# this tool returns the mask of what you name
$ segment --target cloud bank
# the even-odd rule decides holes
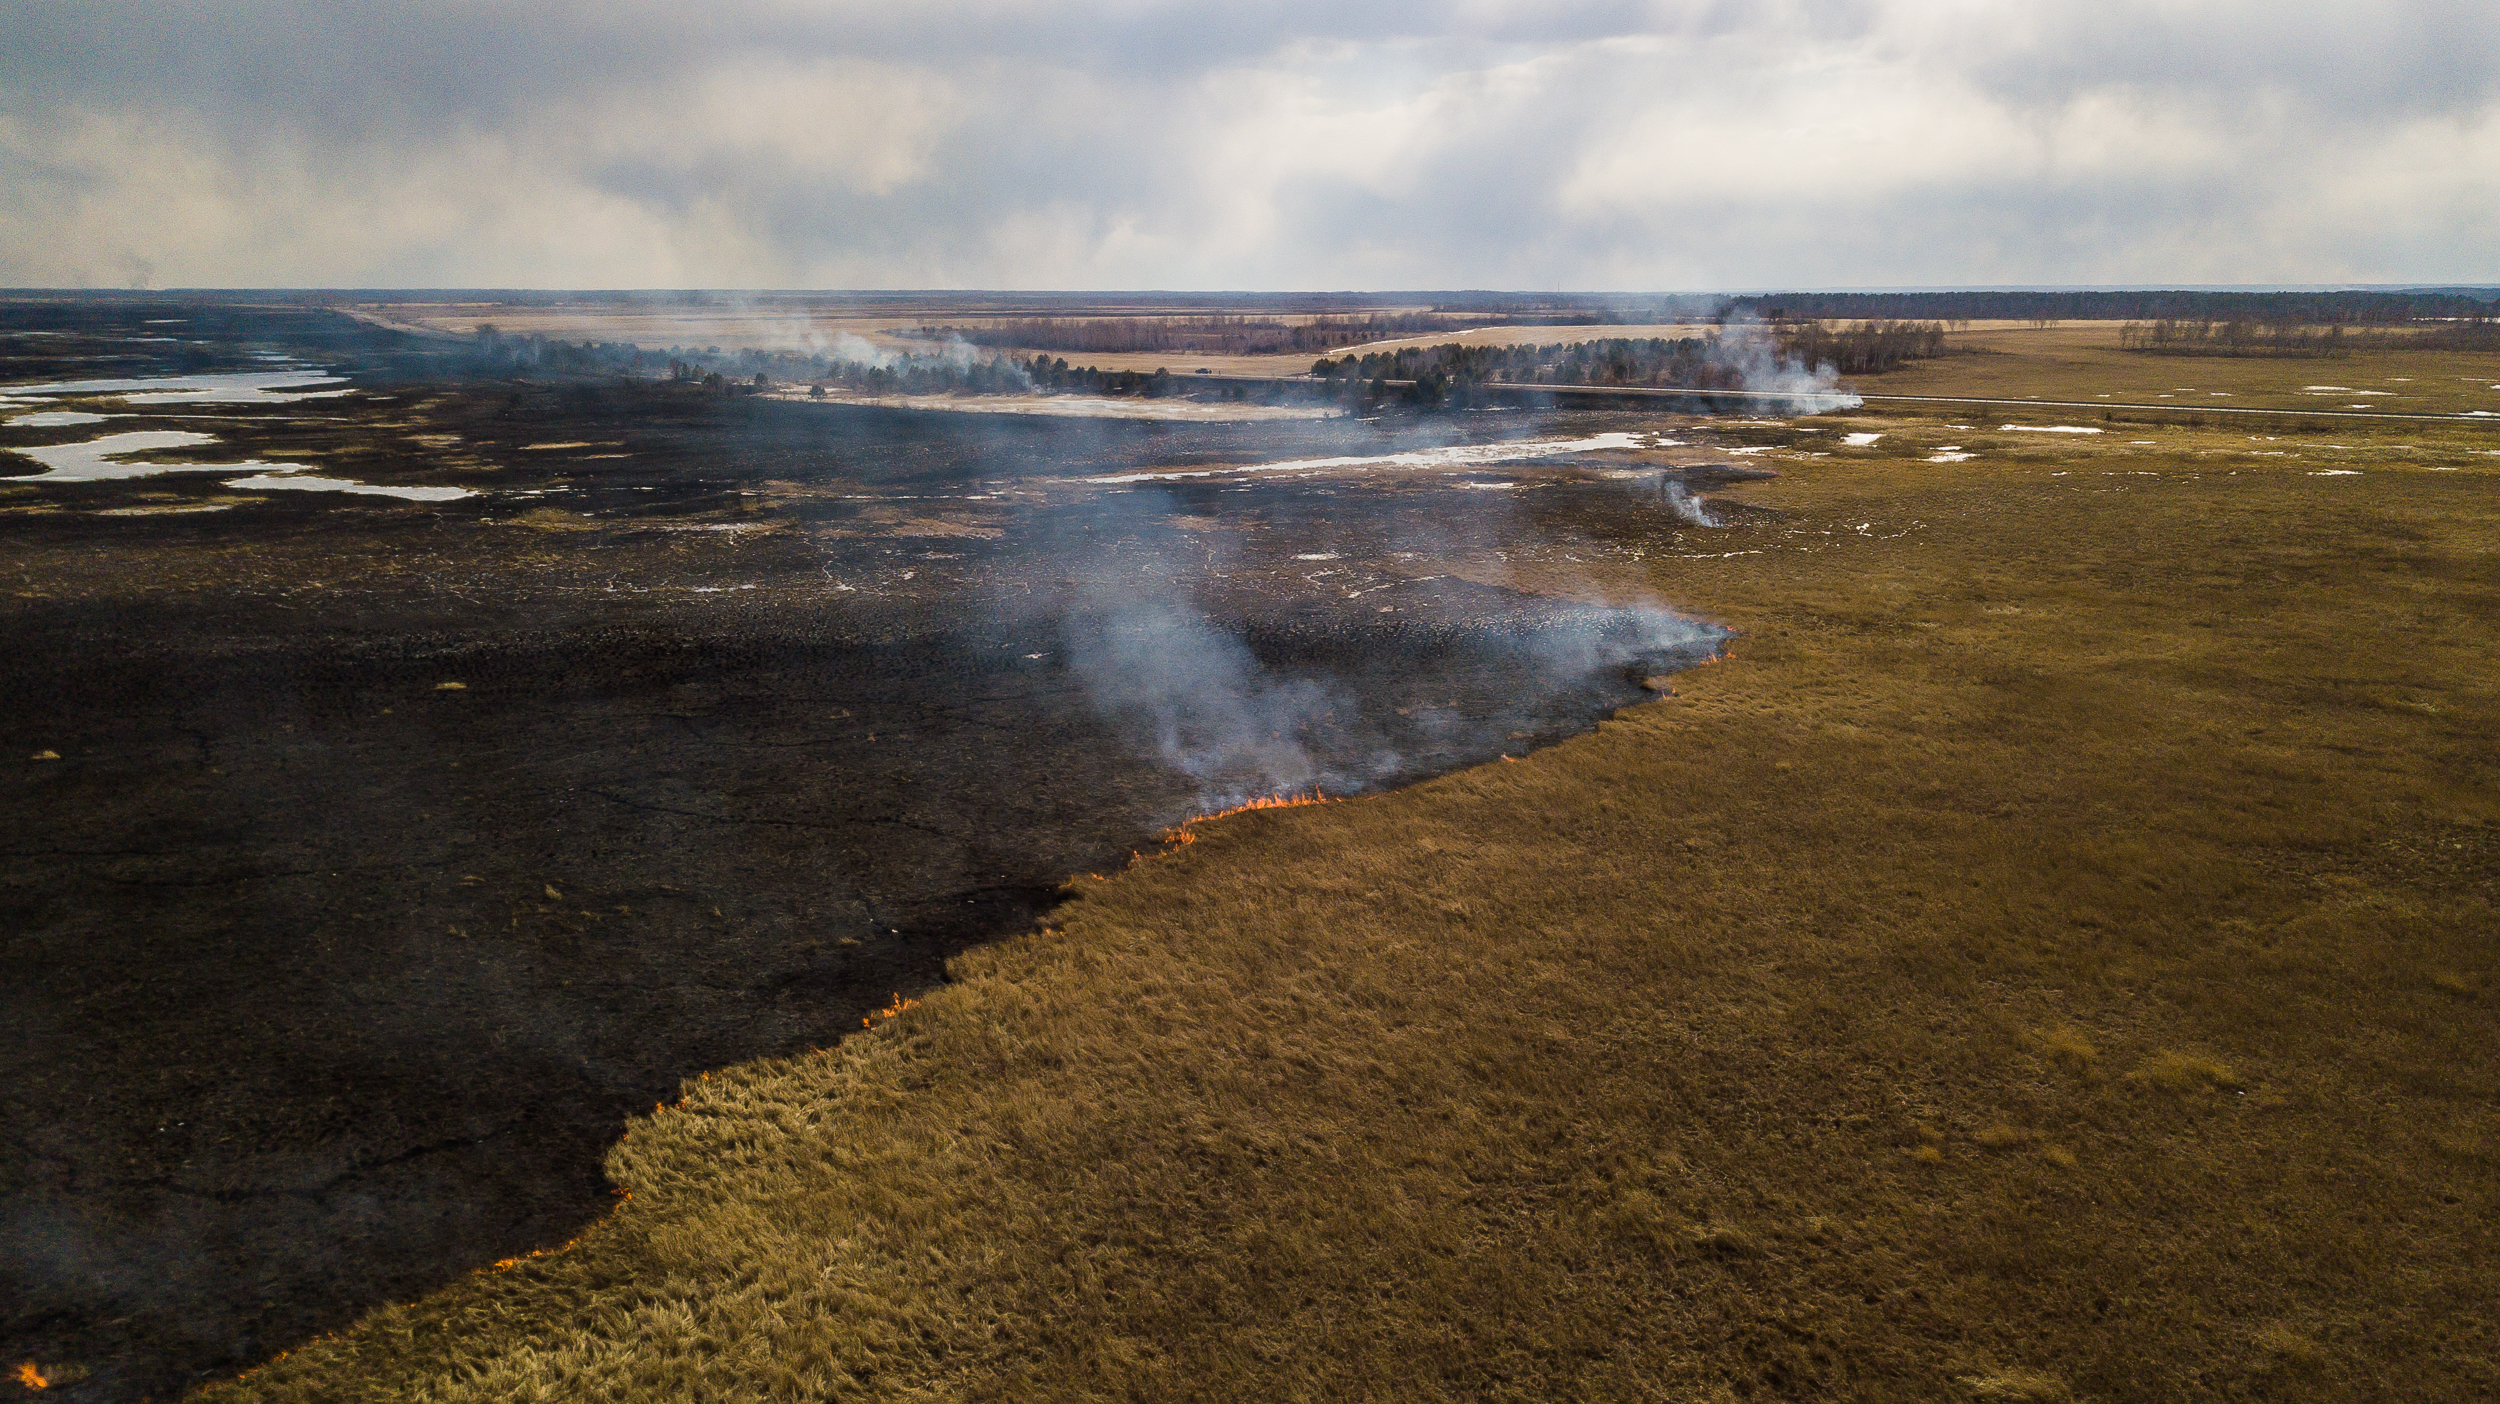
[[[2500,256],[2500,12],[2486,3],[2018,3],[2013,0],[1771,0],[1767,3],[1099,4],[506,1],[344,7],[293,0],[194,4],[27,1],[0,16],[0,283],[317,286],[1702,289],[1833,286],[2494,280]]]

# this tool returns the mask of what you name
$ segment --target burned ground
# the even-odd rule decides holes
[[[347,336],[306,313],[223,317],[181,370],[336,365],[354,394],[275,405],[52,399],[110,415],[106,429],[207,428],[194,458],[304,463],[366,484],[463,486],[476,496],[425,504],[228,487],[211,474],[0,486],[0,543],[12,581],[0,729],[13,741],[0,895],[12,970],[1,1264],[8,1357],[79,1363],[63,1397],[131,1398],[245,1364],[493,1260],[565,1241],[610,1201],[598,1157],[623,1120],[699,1069],[835,1041],[894,993],[924,990],[967,944],[1028,928],[1071,875],[1115,869],[1170,822],[1286,775],[1175,769],[1071,657],[1071,637],[1179,603],[1268,678],[1313,681],[1290,726],[1329,788],[1388,786],[1572,733],[1696,653],[1605,633],[1604,564],[1673,545],[1680,521],[1618,480],[1557,478],[1526,501],[1461,486],[1218,477],[1099,487],[1082,479],[1536,432],[1547,425],[1074,425],[778,404],[671,386],[446,381],[422,344]],[[8,381],[128,376],[134,319],[20,320]],[[1583,586],[1577,599],[1513,588],[1511,567]],[[97,429],[16,429],[10,443],[71,442]]]

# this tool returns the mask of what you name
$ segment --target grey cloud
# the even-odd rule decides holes
[[[1270,6],[734,3],[707,7],[585,0],[351,7],[270,0],[250,5],[23,4],[0,21],[0,282],[117,281],[142,261],[172,283],[896,286],[1630,286],[2491,278],[2500,250],[2500,18],[2485,5],[1877,3],[1283,4]]]

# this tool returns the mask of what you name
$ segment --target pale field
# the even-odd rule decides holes
[[[2166,408],[2214,407],[2345,410],[2358,406],[2386,412],[2451,414],[2485,409],[2500,418],[2500,354],[2441,351],[2358,351],[2337,359],[2152,355],[2119,348],[2120,322],[2060,322],[2041,329],[2022,323],[1983,323],[1950,334],[1949,344],[1975,353],[1918,362],[1888,374],[1848,377],[1848,386],[1867,394],[2094,400],[2159,404]]]

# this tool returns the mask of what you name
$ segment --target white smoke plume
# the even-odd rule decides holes
[[[1332,687],[1316,678],[1277,676],[1264,668],[1240,639],[1218,629],[1199,611],[1171,598],[1095,596],[1092,606],[1070,617],[1067,630],[1071,664],[1101,712],[1148,735],[1165,764],[1198,780],[1204,793],[1220,801],[1312,787],[1326,777],[1305,741],[1309,729],[1333,709]]]
[[[1709,511],[1703,500],[1690,492],[1684,483],[1669,477],[1661,476],[1661,498],[1679,520],[1691,525],[1710,528],[1720,527],[1724,524]]]
[[[1857,394],[1839,388],[1837,369],[1827,363],[1808,366],[1801,358],[1782,353],[1773,335],[1750,312],[1732,313],[1713,343],[1712,357],[1738,374],[1745,389],[1784,397],[1770,412],[1781,414],[1809,414],[1860,407],[1864,401]]]

